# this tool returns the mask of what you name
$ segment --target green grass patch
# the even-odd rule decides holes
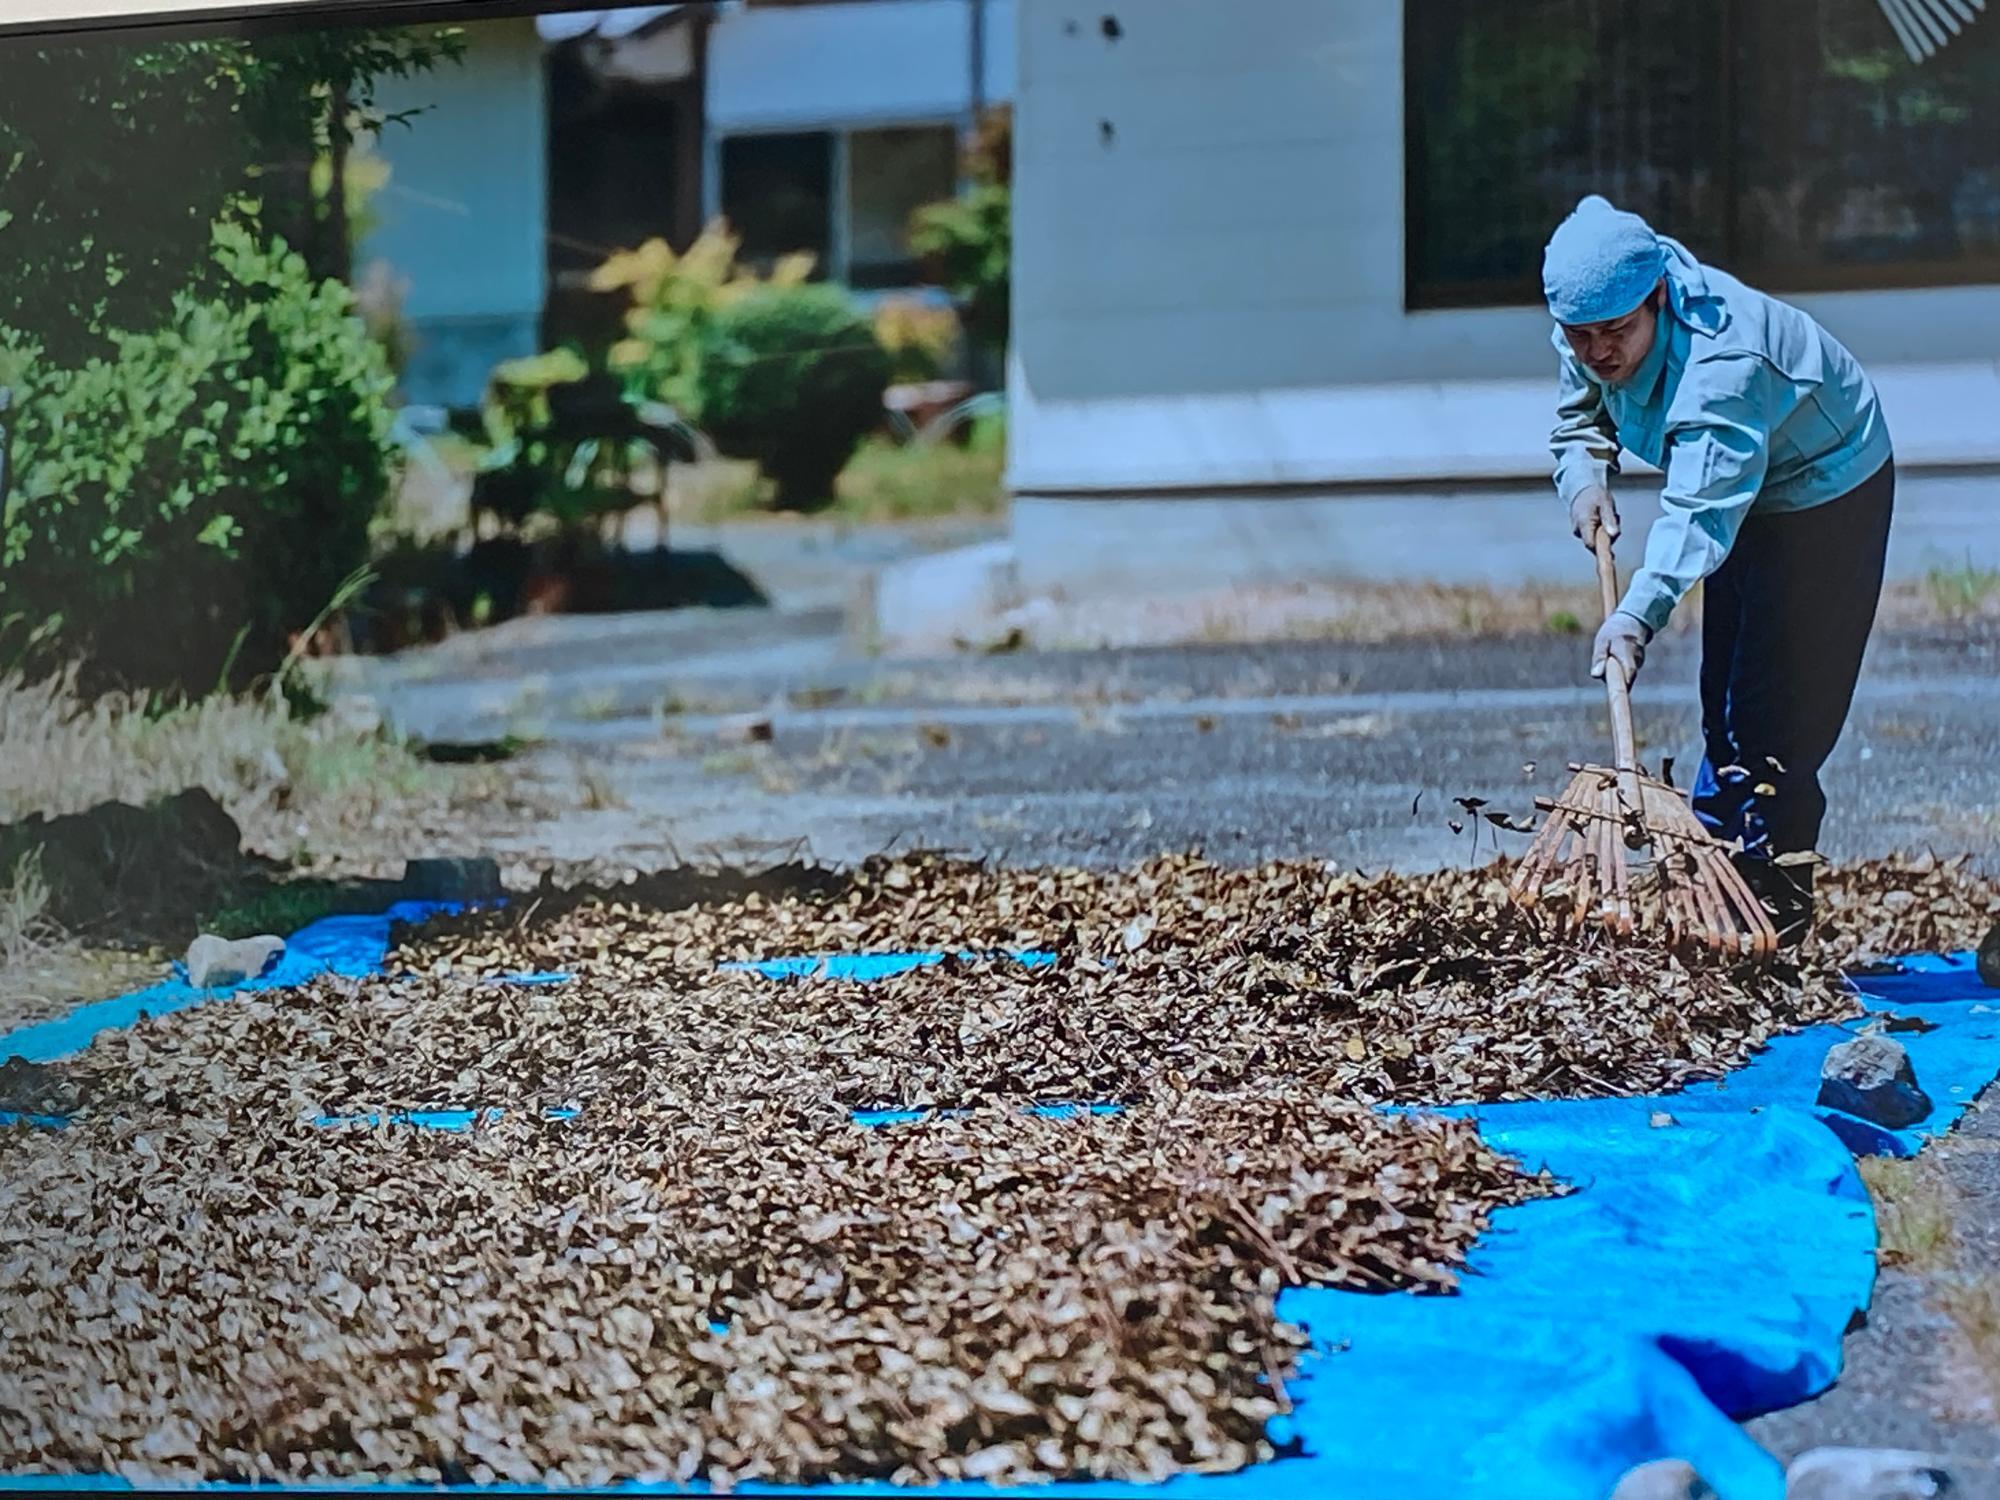
[[[204,916],[199,925],[202,930],[231,940],[267,934],[286,937],[315,922],[334,915],[356,915],[372,908],[369,900],[341,887],[320,880],[276,881],[240,893],[221,908]],[[379,896],[372,906],[381,905]]]
[[[1881,1259],[1887,1264],[1903,1265],[1917,1271],[1933,1271],[1950,1265],[1957,1250],[1953,1195],[1942,1168],[1933,1158],[1921,1155],[1907,1159],[1868,1156],[1857,1165],[1875,1203]]]
[[[1004,424],[995,416],[975,421],[965,443],[899,444],[880,437],[865,441],[839,476],[831,502],[815,514],[856,522],[888,522],[999,515],[1005,508],[1004,470],[1005,450]],[[688,523],[705,523],[772,514],[772,483],[745,465],[717,465],[704,483],[691,484],[676,501],[675,519]]]
[[[1969,559],[1964,565],[1953,568],[1933,568],[1925,578],[1925,590],[1932,607],[1946,620],[1960,620],[1978,617],[2000,609],[2000,570],[1976,566]]]

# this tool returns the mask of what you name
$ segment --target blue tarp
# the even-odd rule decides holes
[[[291,938],[277,966],[269,974],[231,990],[194,989],[180,977],[113,999],[81,1006],[62,1017],[0,1036],[0,1061],[16,1055],[32,1063],[46,1063],[84,1049],[99,1032],[131,1026],[146,1017],[164,1015],[240,992],[299,986],[327,972],[361,977],[381,971],[394,922],[413,922],[463,908],[443,903],[403,902],[378,915],[330,917],[311,924]]]
[[[1876,1232],[1853,1152],[1907,1154],[1953,1121],[2000,1069],[2000,995],[1980,985],[1970,955],[1912,960],[1901,974],[1863,980],[1869,1007],[1922,1020],[1900,1035],[1938,1108],[1918,1131],[1889,1132],[1815,1108],[1820,1058],[1851,1029],[1827,1025],[1782,1038],[1728,1079],[1659,1098],[1507,1104],[1466,1110],[1496,1147],[1575,1184],[1577,1192],[1500,1211],[1456,1296],[1374,1295],[1311,1288],[1286,1291],[1278,1311],[1309,1329],[1315,1348],[1290,1390],[1296,1407],[1271,1433],[1288,1456],[1232,1475],[1181,1477],[1163,1485],[1057,1484],[1023,1493],[1123,1500],[1236,1500],[1337,1495],[1601,1500],[1629,1466],[1664,1455],[1689,1458],[1726,1500],[1781,1500],[1782,1472],[1735,1422],[1823,1391],[1838,1374],[1843,1333],[1872,1292]],[[404,906],[378,919],[337,919],[303,931],[271,984],[295,983],[325,969],[358,974],[380,968],[391,917],[418,917],[435,908]],[[170,984],[0,1039],[0,1051],[45,1061],[83,1046],[96,1031],[208,998]],[[828,964],[829,971],[868,978],[936,957],[858,955]],[[993,1497],[993,1485],[937,1485],[927,1495]],[[829,1494],[835,1489],[743,1485],[740,1494]],[[619,1493],[701,1493],[700,1488],[627,1485]],[[837,1487],[840,1494],[909,1494],[881,1484]],[[36,1488],[80,1488],[77,1479],[15,1479]],[[884,1110],[861,1123],[890,1126],[908,1113]],[[797,959],[770,965],[773,977],[802,972]],[[548,1493],[531,1486],[501,1486],[485,1493]],[[428,1487],[377,1485],[370,1490],[410,1492]]]

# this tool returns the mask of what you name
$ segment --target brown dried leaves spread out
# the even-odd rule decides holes
[[[1976,948],[1985,934],[2000,920],[2000,881],[1976,872],[1969,857],[1945,858],[1904,856],[1818,871],[1817,890],[1821,898],[1817,940],[1842,964],[1863,964],[1920,953],[1961,951]]]
[[[292,1121],[283,1059],[212,1053],[206,1069],[179,1064],[197,1013],[150,1027],[153,1045],[127,1047],[128,1083],[184,1106],[234,1105],[223,1119],[139,1102],[56,1133],[17,1134],[4,1146],[0,1454],[8,1468],[113,1469],[136,1478],[356,1476],[602,1483],[621,1478],[1123,1476],[1235,1467],[1270,1454],[1262,1434],[1303,1338],[1272,1310],[1281,1283],[1442,1289],[1494,1206],[1552,1190],[1494,1155],[1463,1122],[1378,1117],[1338,1099],[1160,1095],[1124,1115],[1049,1120],[1003,1106],[873,1130],[769,1100],[692,1107],[663,1090],[564,1122],[513,1112],[463,1137],[405,1127],[319,1129]]]
[[[1686,965],[1655,947],[1596,940],[1553,945],[1504,900],[1504,869],[1363,881],[1305,863],[1242,871],[1174,857],[1125,872],[991,870],[930,860],[873,863],[843,892],[660,912],[614,901],[590,901],[518,926],[506,913],[467,919],[412,938],[398,958],[420,969],[497,974],[529,968],[565,969],[590,982],[630,983],[665,966],[697,973],[719,959],[830,952],[1052,950],[1061,961],[1044,971],[986,958],[869,985],[803,980],[783,993],[787,1046],[814,1032],[833,1098],[855,1107],[919,1106],[992,1094],[1121,1099],[1160,1075],[1215,1089],[1313,1086],[1366,1102],[1438,1103],[1661,1090],[1738,1065],[1777,1032],[1855,1012],[1834,971],[1813,962],[1757,974]]]
[[[103,1037],[63,1078],[88,1104],[70,1131],[0,1137],[0,1464],[156,1475],[606,1481],[623,1478],[1159,1476],[1255,1461],[1301,1340],[1272,1310],[1281,1283],[1443,1290],[1493,1208],[1557,1189],[1494,1155],[1465,1123],[1374,1115],[1368,1104],[1651,1089],[1738,1063],[1775,1031],[1849,1012],[1830,970],[1812,966],[1756,976],[1683,968],[1664,953],[1592,943],[1553,949],[1502,903],[1495,871],[1363,884],[1302,864],[1242,873],[1171,858],[1122,874],[987,871],[928,860],[872,865],[849,885],[666,912],[614,900],[567,900],[409,934],[392,965],[418,974],[245,996]],[[1061,955],[1046,971],[988,957],[867,984],[717,973],[717,960],[822,951],[1027,948]],[[1885,935],[1838,916],[1843,944],[1958,931],[1952,872],[1903,871],[1833,882],[1842,893],[1917,882],[1920,892]],[[316,1128],[317,1114],[473,1105],[506,1110],[464,1136],[400,1126]],[[873,1130],[852,1123],[851,1108],[938,1104],[970,1110]],[[1124,1114],[1044,1120],[1030,1100],[1121,1099]],[[538,967],[573,971],[562,987],[493,984],[478,977]]]

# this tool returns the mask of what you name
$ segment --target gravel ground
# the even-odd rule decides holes
[[[1918,1449],[1947,1456],[1966,1500],[2000,1500],[2000,1395],[1991,1369],[1981,1370],[1939,1307],[1926,1277],[1892,1267],[1881,1274],[1865,1327],[1849,1335],[1840,1382],[1817,1400],[1749,1422],[1750,1433],[1784,1461],[1812,1447],[1830,1444]],[[1955,1225],[1963,1245],[1959,1262],[1967,1269],[1983,1268],[1990,1282],[2000,1261],[2000,1087],[1990,1089],[1946,1141],[1932,1150],[1963,1210]],[[1986,1360],[2000,1359],[2000,1348],[1988,1347]]]
[[[1560,786],[1571,758],[1604,755],[1609,735],[1600,691],[1582,671],[1583,643],[1573,638],[1215,647],[950,659],[927,663],[856,660],[843,653],[826,617],[751,615],[664,623],[535,621],[516,641],[527,670],[510,670],[507,643],[488,640],[377,669],[369,687],[392,720],[427,739],[479,741],[527,730],[540,746],[519,762],[523,776],[601,782],[604,806],[547,824],[491,830],[496,854],[642,867],[696,854],[730,862],[793,846],[835,863],[910,843],[1015,859],[1112,863],[1195,846],[1225,861],[1321,856],[1364,868],[1416,870],[1485,856],[1451,828],[1453,796],[1476,795],[1522,812]],[[1838,859],[1925,848],[1991,857],[2000,825],[2000,703],[1989,690],[2000,661],[2000,629],[1973,634],[1897,633],[1879,638],[1848,732],[1825,775],[1834,806],[1824,849]],[[1677,634],[1658,643],[1638,688],[1641,747],[1650,760],[1672,755],[1686,777],[1698,759],[1694,640]],[[771,741],[743,744],[730,715],[767,714]]]
[[[1608,727],[1577,638],[1294,644],[956,658],[944,662],[868,661],[843,651],[827,614],[604,623],[526,622],[516,644],[494,638],[371,669],[365,685],[398,724],[432,738],[495,738],[530,714],[542,744],[519,762],[524,777],[592,777],[601,806],[534,828],[494,829],[490,849],[525,863],[612,870],[701,857],[735,861],[785,849],[843,863],[888,847],[923,846],[1012,860],[1110,864],[1195,846],[1224,861],[1316,856],[1370,869],[1418,869],[1482,858],[1490,847],[1450,828],[1453,796],[1476,795],[1519,812],[1560,784],[1570,758],[1601,755]],[[1823,845],[1837,859],[1925,849],[2000,859],[2000,628],[1879,631],[1848,731],[1825,776],[1833,807]],[[1783,1458],[1824,1442],[1927,1447],[1954,1455],[1968,1495],[2000,1497],[1994,1417],[1962,1355],[1953,1355],[1922,1277],[1889,1269],[1867,1324],[1850,1337],[1844,1378],[1821,1400],[1753,1422],[1751,1431]],[[1677,634],[1657,643],[1637,695],[1643,755],[1696,764],[1695,641]],[[1970,1118],[1938,1152],[1960,1196],[1960,1238],[1989,1262],[2000,1249],[2000,1108]],[[770,741],[745,744],[725,714],[766,713]]]

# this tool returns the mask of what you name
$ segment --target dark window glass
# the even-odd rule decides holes
[[[1921,65],[1910,62],[1874,0],[1741,0],[1733,6],[1737,44],[1737,258],[1752,271],[1794,286],[1887,285],[2000,280],[2000,16],[1987,14]]]
[[[1407,299],[1413,307],[1537,301],[1540,251],[1551,228],[1584,192],[1600,191],[1686,241],[1699,254],[1775,290],[2000,281],[2000,25],[1987,16],[1922,65],[1910,62],[1875,0],[1408,0],[1406,7]]]
[[[826,132],[736,136],[723,141],[721,149],[721,198],[723,214],[742,239],[742,256],[753,264],[762,264],[791,253],[810,250],[820,261],[815,274],[825,274],[828,254],[832,187],[833,136]]]

